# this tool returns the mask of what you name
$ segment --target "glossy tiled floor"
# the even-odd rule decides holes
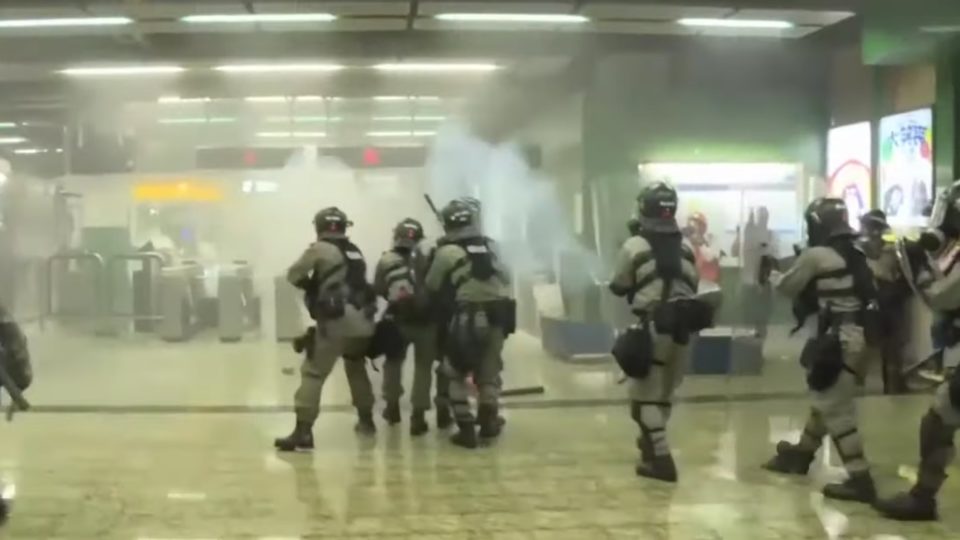
[[[238,538],[571,539],[616,538],[635,539],[957,538],[960,514],[934,525],[907,525],[879,520],[870,509],[856,504],[824,502],[816,490],[821,483],[842,473],[835,466],[821,463],[811,479],[783,479],[758,469],[776,438],[799,429],[800,402],[780,401],[760,404],[691,404],[680,408],[671,431],[682,475],[676,488],[638,479],[633,474],[632,426],[621,408],[605,407],[508,411],[509,430],[498,446],[471,453],[450,447],[437,433],[412,441],[402,429],[382,429],[375,439],[358,439],[351,433],[351,414],[327,414],[317,427],[319,448],[315,453],[279,456],[270,449],[270,438],[288,427],[289,418],[281,414],[33,414],[3,428],[0,461],[4,475],[18,487],[15,514],[5,533],[7,538]],[[902,484],[914,451],[913,425],[924,404],[923,398],[865,399],[867,447],[885,491]],[[943,504],[946,509],[960,504],[960,484],[950,481]]]
[[[843,474],[829,451],[809,479],[780,478],[759,469],[779,437],[796,437],[807,405],[800,399],[776,399],[758,394],[794,394],[802,389],[794,362],[779,356],[789,345],[774,343],[764,375],[756,377],[693,377],[687,382],[670,431],[682,478],[676,487],[638,479],[633,474],[635,429],[622,405],[611,405],[625,394],[612,367],[568,366],[546,358],[531,338],[514,338],[507,356],[507,386],[546,385],[546,395],[512,401],[505,411],[509,430],[497,446],[472,453],[453,448],[437,433],[412,441],[404,428],[382,428],[375,439],[359,439],[352,433],[346,386],[338,368],[325,394],[326,411],[317,426],[317,452],[279,457],[271,448],[272,437],[289,431],[291,416],[284,412],[297,378],[283,372],[297,363],[285,347],[257,342],[230,346],[205,341],[175,346],[131,339],[109,340],[46,334],[34,338],[38,382],[29,394],[39,409],[0,427],[0,475],[18,491],[13,518],[2,538],[205,539],[381,538],[410,539],[635,539],[956,538],[960,531],[960,514],[945,513],[945,521],[929,526],[880,521],[868,507],[822,501],[818,486]],[[884,492],[903,486],[914,471],[916,424],[928,401],[924,395],[904,398],[863,398],[862,405],[867,451]],[[944,509],[960,508],[960,482],[949,480],[943,502]]]

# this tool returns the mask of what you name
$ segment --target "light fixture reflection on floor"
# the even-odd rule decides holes
[[[345,66],[337,64],[315,63],[305,63],[303,64],[231,64],[215,66],[213,70],[225,73],[244,74],[294,73],[325,72],[332,72],[342,70]]]

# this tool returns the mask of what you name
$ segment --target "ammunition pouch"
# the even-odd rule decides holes
[[[397,323],[393,319],[385,318],[377,322],[372,337],[369,339],[365,353],[366,357],[372,360],[380,357],[385,356],[388,361],[395,360],[403,360],[405,355],[407,344],[403,336]]]
[[[516,317],[517,308],[515,299],[502,299],[496,301],[490,302],[486,307],[487,314],[492,325],[501,329],[505,336],[515,333],[517,324]]]
[[[835,384],[843,370],[849,370],[844,361],[842,346],[839,336],[835,333],[825,333],[808,341],[801,356],[801,363],[805,363],[807,368],[807,384],[811,390],[821,392],[827,390]]]
[[[611,352],[614,358],[621,369],[628,377],[636,379],[643,379],[648,376],[654,361],[654,349],[653,338],[648,323],[644,322],[638,325],[631,326],[617,336]]]
[[[494,327],[490,319],[485,304],[464,304],[459,306],[451,319],[447,328],[447,334],[445,338],[445,352],[452,366],[461,373],[471,373],[476,370],[492,338]]]
[[[713,326],[713,307],[706,302],[696,299],[681,299],[668,302],[663,302],[657,305],[653,311],[653,320],[657,333],[663,335],[670,335],[677,344],[688,344],[690,334],[696,333]]]
[[[338,288],[337,290],[320,292],[316,297],[312,304],[310,311],[311,316],[314,320],[319,322],[335,320],[341,318],[345,315],[346,299]]]

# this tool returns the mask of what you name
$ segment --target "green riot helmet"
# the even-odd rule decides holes
[[[465,203],[459,200],[454,200],[449,203],[441,210],[440,215],[443,222],[444,231],[449,232],[460,230],[475,225],[477,215],[472,207]]]
[[[328,207],[319,211],[314,218],[314,227],[319,238],[341,238],[346,237],[346,229],[353,224],[344,212],[336,207]]]
[[[849,224],[847,207],[844,201],[838,198],[817,198],[809,204],[804,215],[807,229],[808,245],[813,246],[822,245],[832,238],[840,236],[853,236],[855,233]]]
[[[394,247],[399,248],[413,249],[424,237],[424,231],[421,223],[413,218],[406,218],[397,224],[393,232],[393,243]]]

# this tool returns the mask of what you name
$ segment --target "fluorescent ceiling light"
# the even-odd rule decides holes
[[[696,27],[731,28],[777,29],[789,29],[795,26],[792,22],[779,20],[727,19],[702,18],[685,18],[677,20],[678,24],[685,26]]]
[[[446,117],[442,116],[376,116],[371,119],[375,121],[394,122],[421,122],[442,121],[446,119]]]
[[[0,129],[4,129],[15,128],[18,126],[15,122],[0,122]]]
[[[34,155],[38,154],[47,153],[48,150],[43,148],[16,148],[13,152],[20,155]]]
[[[488,72],[496,70],[500,66],[490,63],[385,63],[372,66],[375,70],[386,72]]]
[[[236,122],[237,119],[232,117],[212,117],[208,118],[204,117],[185,117],[181,118],[162,118],[158,119],[158,123],[167,125],[186,124],[226,123],[231,123]]]
[[[157,65],[153,66],[119,66],[85,67],[68,68],[59,71],[59,73],[70,76],[112,76],[135,75],[153,75],[174,74],[184,72],[185,68],[173,65]]]
[[[27,139],[23,137],[0,137],[0,144],[19,144],[27,141]]]
[[[184,98],[177,96],[161,96],[157,101],[161,104],[178,104],[201,103],[211,102],[211,97],[204,97]]]
[[[256,135],[261,138],[321,138],[326,137],[326,132],[258,132]]]
[[[244,98],[244,101],[254,103],[283,103],[288,101],[290,99],[286,96],[250,96]]]
[[[924,33],[940,34],[951,33],[956,33],[960,32],[960,25],[933,25],[929,26],[924,26],[920,27],[920,31]]]
[[[315,63],[307,63],[303,64],[233,64],[214,66],[214,70],[226,73],[249,74],[278,73],[330,72],[342,70],[345,66],[337,64]]]
[[[437,96],[374,96],[372,99],[379,102],[392,102],[415,101],[440,101],[441,98]]]
[[[297,96],[293,98],[297,102],[320,102],[326,99],[322,96],[310,95],[306,95],[302,96]]]
[[[296,23],[319,22],[328,22],[336,20],[336,16],[329,13],[279,13],[267,14],[218,14],[185,16],[179,19],[183,22],[197,24],[232,24],[255,23]]]
[[[442,13],[435,16],[437,20],[463,22],[494,22],[519,23],[575,24],[589,22],[589,18],[581,15],[569,14],[544,14],[522,13]]]
[[[370,131],[365,134],[370,137],[426,137],[433,136],[437,133],[434,131]]]
[[[105,26],[119,26],[133,23],[132,19],[125,17],[79,17],[75,18],[52,18],[30,19],[4,19],[0,20],[0,29],[19,28],[39,28],[62,27]]]
[[[342,117],[311,116],[269,116],[266,121],[273,123],[314,123],[337,122],[341,121]]]

